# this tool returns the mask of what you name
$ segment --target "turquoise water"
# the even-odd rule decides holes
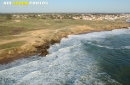
[[[119,29],[117,30],[107,31],[88,33],[89,34],[73,35],[69,35],[68,38],[63,38],[59,44],[56,44],[52,46],[48,49],[49,54],[45,57],[38,57],[37,55],[29,58],[27,59],[21,59],[14,62],[10,64],[4,65],[0,65],[0,85],[130,85],[130,29]]]

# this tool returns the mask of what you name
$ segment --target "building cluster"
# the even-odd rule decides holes
[[[90,20],[116,20],[117,19],[126,18],[126,19],[130,18],[130,14],[89,14],[87,15],[83,14],[79,16],[72,17],[73,19],[77,19]]]
[[[72,19],[79,20],[77,19],[88,20],[114,20],[123,18],[128,19],[130,19],[130,14],[21,14],[23,15],[19,14],[15,14],[17,15],[12,15],[12,17],[19,18],[26,18],[24,19],[31,18],[37,18],[41,19],[39,18],[44,19],[48,18],[55,19]]]

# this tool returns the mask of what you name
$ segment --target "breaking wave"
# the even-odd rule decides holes
[[[130,58],[128,58],[128,57],[130,53],[130,29],[119,29],[117,30],[109,31],[95,32],[86,34],[76,35],[69,35],[68,38],[63,38],[59,44],[52,45],[48,50],[49,54],[44,57],[38,57],[37,55],[26,59],[20,59],[10,64],[4,65],[0,65],[0,85],[115,85],[130,84],[128,81],[120,80],[120,78],[125,77],[125,73],[123,76],[124,71],[118,69],[121,69],[120,65],[123,66],[127,62],[127,66],[130,66]],[[118,71],[120,73],[121,71],[122,75],[118,75]],[[125,70],[128,72],[129,71],[130,73],[130,69]],[[127,78],[130,78],[130,76],[127,76]],[[126,59],[127,56],[127,61],[124,59]],[[123,61],[125,62],[120,62]],[[126,68],[121,68],[124,69]]]

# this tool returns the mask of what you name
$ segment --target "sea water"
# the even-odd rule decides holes
[[[52,46],[48,49],[49,54],[44,57],[38,57],[38,55],[29,58],[17,60],[15,62],[5,65],[0,65],[0,85],[130,85],[130,28],[128,29],[121,29],[109,31],[95,32],[85,34],[77,35],[69,35],[68,38],[63,38],[59,44],[56,44]]]

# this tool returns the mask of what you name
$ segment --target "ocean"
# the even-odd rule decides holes
[[[126,29],[118,29],[110,31],[93,32],[91,33],[76,35],[69,35],[68,38],[63,38],[59,44],[52,45],[48,50],[49,54],[44,57],[39,57],[38,55],[30,57],[29,58],[16,60],[16,61],[6,65],[0,65],[0,85],[130,85],[130,28]]]

